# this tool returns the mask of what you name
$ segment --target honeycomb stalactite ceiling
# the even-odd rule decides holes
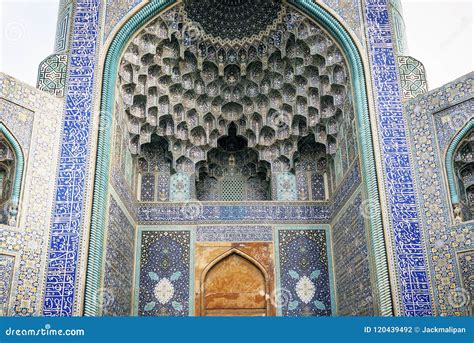
[[[186,16],[189,20],[199,24],[206,34],[228,41],[241,40],[258,35],[272,25],[282,12],[282,6],[281,1],[269,0],[208,0],[204,1],[188,0],[184,0],[184,7]]]
[[[340,50],[321,28],[281,2],[279,12],[285,12],[283,17],[277,15],[269,25],[270,29],[263,22],[273,16],[270,12],[257,26],[266,30],[258,42],[249,42],[239,36],[237,45],[225,44],[227,38],[219,38],[214,42],[207,39],[208,33],[195,36],[190,45],[185,21],[187,16],[198,19],[198,14],[185,14],[185,10],[197,6],[198,1],[188,1],[166,12],[146,26],[130,43],[123,55],[119,72],[119,104],[121,120],[125,120],[130,139],[130,151],[135,155],[140,154],[142,145],[150,142],[153,133],[168,140],[174,168],[178,169],[180,161],[195,165],[207,159],[207,153],[218,146],[218,139],[228,134],[229,124],[235,123],[238,136],[245,138],[248,147],[257,152],[260,160],[282,170],[293,168],[294,154],[302,137],[313,135],[315,141],[324,145],[328,155],[334,156],[337,150],[340,127],[345,122],[351,122],[354,116],[349,87],[347,66]],[[221,7],[237,8],[246,1],[217,1]],[[258,31],[256,26],[247,30]]]

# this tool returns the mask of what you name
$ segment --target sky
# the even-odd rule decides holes
[[[421,61],[426,66],[429,88],[434,89],[474,70],[473,22],[474,12],[474,0],[402,0],[410,55]],[[36,84],[38,66],[41,61],[53,52],[57,13],[59,0],[0,0],[0,70],[32,85]]]

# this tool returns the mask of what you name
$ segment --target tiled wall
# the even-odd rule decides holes
[[[364,216],[368,216],[368,203],[363,201],[361,192],[359,189],[347,202],[333,221],[331,229],[334,267],[336,290],[337,315],[342,316],[367,316],[376,315],[373,295],[374,289],[371,283],[370,260],[368,247],[369,243]]]
[[[135,244],[135,223],[127,213],[127,211],[121,208],[119,201],[110,195],[109,204],[105,259],[104,282],[103,287],[99,292],[97,301],[102,310],[102,315],[111,316],[126,316],[131,315],[133,279]]]

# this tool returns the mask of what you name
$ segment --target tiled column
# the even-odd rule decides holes
[[[73,20],[71,48],[69,62],[69,74],[67,79],[66,100],[60,158],[60,164],[57,177],[56,193],[53,214],[46,280],[43,312],[44,316],[72,316],[74,309],[74,301],[77,290],[77,271],[81,232],[83,226],[87,174],[90,152],[90,137],[93,88],[93,83],[97,61],[97,44],[99,29],[99,16],[100,0],[76,0],[75,5],[75,14]]]
[[[427,270],[427,265],[423,250],[423,244],[413,178],[406,134],[407,130],[404,121],[402,110],[401,93],[397,73],[394,45],[388,7],[388,0],[366,0],[365,10],[370,59],[377,113],[378,131],[382,154],[383,174],[385,185],[387,203],[386,204],[389,216],[397,278],[399,314],[409,316],[424,316],[433,314],[431,301],[429,276]]]

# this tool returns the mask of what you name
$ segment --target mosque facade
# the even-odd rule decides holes
[[[471,73],[430,92],[423,64],[409,55],[400,0],[75,0],[60,0],[54,53],[40,63],[36,88],[5,74],[0,74],[0,312],[3,316],[463,316],[473,314],[474,266],[474,105]]]

